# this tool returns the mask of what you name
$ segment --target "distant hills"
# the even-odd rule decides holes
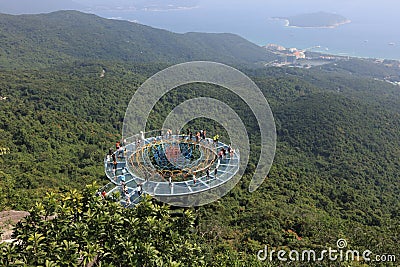
[[[345,17],[341,15],[332,13],[324,12],[317,12],[315,13],[310,13],[297,15],[286,17],[280,17],[277,19],[283,19],[288,21],[287,26],[295,27],[314,28],[325,28],[325,27],[329,28],[336,27],[340,25],[345,24],[351,21]]]
[[[0,13],[15,14],[27,14],[46,13],[61,10],[70,10],[74,9],[79,10],[85,8],[85,6],[76,2],[72,0],[34,0],[36,1],[28,0],[12,0],[14,1],[6,0],[0,0]]]
[[[126,21],[112,20],[101,18],[95,15],[83,13],[76,11],[59,11],[47,14],[27,15],[10,15],[0,14],[0,67],[13,66],[36,66],[54,64],[60,61],[79,59],[104,60],[121,60],[127,62],[180,62],[194,60],[211,60],[231,64],[252,64],[267,61],[273,59],[275,55],[237,35],[229,34],[188,33],[178,34]]]
[[[87,7],[91,10],[136,10],[159,11],[174,10],[195,8],[198,4],[198,0],[167,0],[169,1],[161,0],[115,0],[111,1],[105,0],[74,0],[74,1]]]
[[[12,1],[8,0],[0,0],[0,13],[12,14],[16,15],[21,14],[32,14],[45,13],[63,10],[76,10],[83,11],[106,10],[139,10],[158,11],[175,10],[195,8],[198,4],[198,0],[171,0],[167,1],[159,0],[115,0],[111,1],[103,0],[34,0],[36,1],[28,0],[16,0]]]

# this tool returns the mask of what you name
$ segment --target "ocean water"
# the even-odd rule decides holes
[[[363,57],[395,59],[400,60],[400,19],[396,12],[400,6],[390,6],[393,2],[389,0],[383,0],[375,5],[368,5],[363,2],[356,0],[346,2],[341,0],[325,2],[321,7],[320,2],[309,2],[306,6],[300,5],[295,8],[288,8],[294,6],[290,0],[272,1],[267,5],[262,1],[255,1],[251,5],[242,3],[243,1],[231,0],[230,5],[222,2],[218,4],[208,0],[202,0],[197,7],[190,9],[161,11],[127,10],[113,10],[91,11],[103,17],[135,21],[139,23],[180,33],[191,32],[228,32],[237,34],[259,45],[265,45],[269,43],[274,43],[289,47],[294,47],[327,53]],[[272,17],[285,16],[318,11],[337,13],[351,20],[351,23],[334,28],[294,28],[285,26],[284,21],[271,20]]]

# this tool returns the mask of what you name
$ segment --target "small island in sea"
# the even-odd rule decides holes
[[[274,17],[273,19],[286,20],[286,26],[290,27],[309,28],[334,28],[341,25],[346,24],[352,22],[344,16],[332,13],[324,12],[315,12],[317,13],[312,13],[296,15],[287,17]]]

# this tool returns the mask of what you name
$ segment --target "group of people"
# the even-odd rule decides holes
[[[232,159],[233,155],[234,155],[234,149],[232,149],[231,145],[229,145],[226,150],[223,146],[218,153],[218,159],[221,160],[222,160],[223,156],[225,158],[228,153]]]
[[[210,172],[208,167],[206,170],[206,176],[209,180],[210,176]],[[214,170],[214,178],[218,177],[217,176],[218,168],[217,166]]]
[[[121,183],[120,181],[121,190],[124,196],[125,200],[125,206],[129,206],[131,203],[131,199],[130,201],[131,196],[128,189],[126,184],[125,182],[125,178],[123,177],[121,177]],[[142,184],[140,183],[136,185],[138,186],[137,187],[135,191],[136,191],[138,196],[140,197],[142,193],[143,189],[142,188]]]
[[[194,136],[195,136],[196,142],[200,142],[201,140],[205,140],[207,136],[207,131],[205,130],[199,130],[201,131],[197,131]],[[189,127],[186,131],[186,137],[187,135],[189,140],[193,140],[193,133]]]
[[[206,170],[206,178],[209,179],[210,179],[210,170],[208,167]],[[214,178],[217,178],[218,169],[217,165],[214,170]],[[195,185],[197,181],[195,173],[193,173],[193,182]]]
[[[115,145],[115,153],[114,151],[111,147],[109,150],[107,156],[107,162],[112,162],[112,168],[114,176],[116,176],[116,172],[118,165],[118,161],[116,160],[122,158],[126,157],[127,153],[126,147],[122,146],[121,142],[119,141],[117,141]]]
[[[186,179],[187,178],[191,177],[194,185],[196,185],[197,181],[196,173],[194,172],[193,172],[185,175]],[[169,185],[171,188],[172,186],[173,174],[168,177]],[[210,179],[210,168],[207,168],[206,171],[206,175],[207,179]],[[214,178],[218,177],[217,176],[218,170],[217,166],[214,170]]]
[[[207,131],[203,129],[204,130],[196,131],[195,133],[189,128],[184,132],[180,133],[178,129],[177,131],[177,135],[186,135],[188,139],[189,140],[193,140],[193,136],[195,138],[196,142],[200,142],[202,140],[206,140],[207,138]],[[173,135],[173,131],[171,129],[168,129],[165,131],[165,135],[162,131],[161,134],[164,139],[165,138],[169,138]],[[214,144],[217,144],[219,140],[219,136],[217,133],[213,138]],[[141,139],[138,140],[137,143],[140,144],[140,141],[144,141],[145,139],[144,134],[141,130]]]

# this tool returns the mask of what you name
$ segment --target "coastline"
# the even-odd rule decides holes
[[[352,22],[352,21],[348,19],[348,20],[341,22],[336,23],[332,25],[320,26],[291,26],[289,20],[287,21],[289,22],[287,26],[285,27],[296,28],[304,28],[315,29],[319,29],[323,28],[330,29],[336,28],[342,25],[348,24]]]
[[[290,25],[290,20],[287,18],[285,18],[273,17],[268,19],[273,20],[277,20],[284,21],[284,27],[292,28],[307,29],[331,29],[339,27],[339,26],[351,23],[352,21],[348,19],[344,21],[336,23],[332,25],[316,26],[302,26]]]
[[[161,8],[153,7],[155,8],[149,7],[148,7],[141,9],[142,11],[149,12],[161,12],[178,11],[185,11],[190,10],[197,9],[201,6],[197,5],[195,6],[186,7],[184,6],[173,7],[165,8]]]
[[[197,5],[196,6],[192,6],[188,7],[182,6],[164,8],[150,7],[135,7],[131,6],[126,8],[122,7],[116,8],[109,8],[101,6],[80,10],[83,12],[88,13],[92,13],[97,14],[103,17],[105,16],[103,16],[97,13],[97,12],[101,12],[106,11],[112,13],[118,13],[123,14],[135,12],[166,12],[181,11],[185,11],[197,9],[201,6]],[[126,18],[122,18],[122,20],[127,20]],[[120,16],[117,17],[121,18]]]
[[[284,17],[270,16],[261,17],[258,25],[251,25],[253,34],[246,34],[247,29],[241,28],[235,24],[242,25],[239,21],[235,21],[219,31],[224,32],[231,32],[236,29],[237,33],[259,46],[263,46],[268,43],[277,43],[289,47],[311,47],[318,44],[325,48],[329,48],[329,54],[365,58],[371,58],[395,60],[400,60],[400,41],[396,40],[391,32],[389,38],[384,39],[376,36],[375,28],[372,29],[372,35],[367,37],[362,36],[358,36],[358,30],[365,25],[362,23],[353,21],[347,25],[333,29],[319,29],[307,28],[303,30],[299,27],[288,25],[288,21]],[[128,11],[102,12],[95,12],[99,15],[106,18],[120,19],[157,27],[160,26],[149,22],[157,21],[158,16],[153,16],[151,12],[140,10],[134,12],[127,10]],[[176,11],[176,21],[183,23],[170,24],[165,27],[166,30],[178,33],[185,33],[194,30],[181,26],[188,18],[179,16],[185,12]],[[195,27],[199,28],[193,31],[207,32],[211,32],[213,23],[205,27],[201,21],[191,21]],[[338,45],[336,41],[340,39],[345,40]],[[193,14],[202,13],[201,8]],[[353,33],[355,34],[344,36],[344,33]],[[388,42],[394,42],[396,45],[388,45]],[[169,12],[159,12],[161,15]],[[369,38],[369,42],[363,42]],[[352,39],[345,39],[350,36]]]

